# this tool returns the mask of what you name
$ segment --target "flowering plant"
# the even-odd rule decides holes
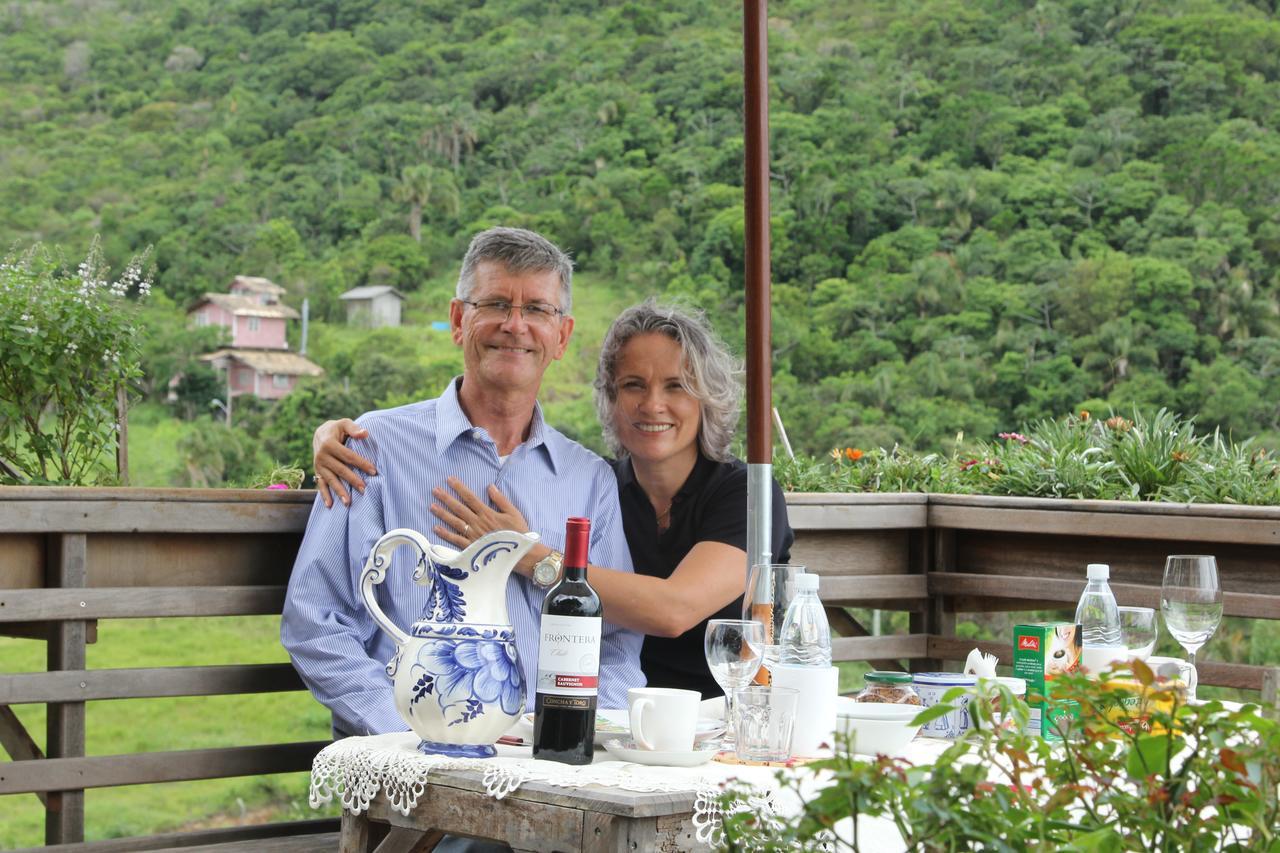
[[[127,298],[130,291],[145,297],[151,288],[150,276],[143,274],[148,252],[132,260],[118,279],[111,281],[96,239],[83,263],[72,273],[40,245],[0,263],[0,482],[87,484],[114,481],[116,474],[105,460],[116,441],[118,426],[117,398],[140,373],[134,312]]]
[[[1246,441],[1237,443],[1217,432],[1197,435],[1193,421],[1162,409],[1154,413],[1132,412],[1132,416],[1093,417],[1087,410],[1058,420],[1041,421],[1022,432],[999,432],[993,441],[966,442],[958,434],[952,455],[916,452],[902,448],[836,448],[829,452],[830,462],[802,456],[776,459],[774,474],[785,490],[815,492],[918,492],[1086,499],[1104,499],[1280,505],[1280,458]]]

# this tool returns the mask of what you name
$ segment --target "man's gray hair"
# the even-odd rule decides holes
[[[483,262],[490,261],[499,263],[512,273],[556,272],[561,282],[560,308],[567,316],[571,310],[572,261],[567,254],[541,235],[525,229],[505,227],[493,227],[477,234],[472,240],[464,258],[456,289],[456,297],[461,300],[469,299],[474,288],[477,268]]]
[[[680,344],[682,351],[681,381],[685,388],[699,403],[701,415],[698,441],[703,454],[714,460],[723,461],[729,457],[729,446],[738,423],[742,390],[740,380],[743,371],[740,363],[711,329],[701,311],[658,302],[651,298],[624,311],[613,323],[605,336],[594,383],[594,400],[608,448],[620,459],[628,453],[619,440],[614,420],[617,402],[617,363],[624,346],[635,336],[652,333],[664,334]]]

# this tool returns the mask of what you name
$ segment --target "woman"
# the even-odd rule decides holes
[[[588,579],[599,595],[609,621],[647,634],[640,662],[651,686],[691,688],[711,697],[722,693],[706,665],[703,649],[706,622],[713,618],[740,618],[746,571],[747,466],[727,452],[739,416],[740,390],[736,362],[700,317],[650,300],[623,311],[606,333],[594,386],[596,407],[607,443],[618,458],[614,463],[624,527],[636,574],[589,568]],[[528,530],[522,514],[495,486],[488,489],[488,503],[451,478],[447,488],[433,488],[437,536],[460,548],[493,529]],[[363,483],[348,465],[373,473],[372,466],[341,444],[344,435],[363,436],[353,422],[346,420],[323,424],[315,435],[315,470],[346,499],[342,479],[360,489]],[[793,539],[781,490],[775,482],[772,501],[774,562],[786,562]],[[516,568],[526,578],[551,550],[538,544]],[[323,482],[319,487],[326,506],[333,501]]]

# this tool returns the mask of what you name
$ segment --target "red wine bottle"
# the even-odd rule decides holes
[[[542,606],[532,756],[569,764],[589,764],[593,759],[603,609],[599,597],[586,580],[590,519],[570,517],[567,521],[562,578],[547,593]]]

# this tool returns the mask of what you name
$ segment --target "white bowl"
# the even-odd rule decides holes
[[[876,703],[840,703],[837,714],[837,732],[840,737],[839,743],[849,745],[855,754],[870,755],[899,755],[918,733],[920,726],[910,722],[924,709],[920,706]]]

